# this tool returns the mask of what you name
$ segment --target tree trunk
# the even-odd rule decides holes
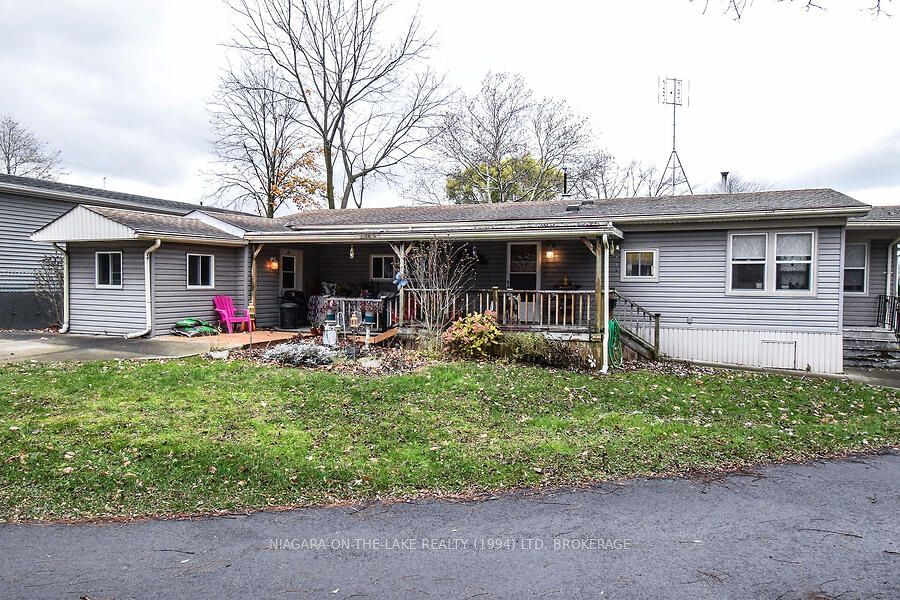
[[[331,144],[326,142],[323,147],[323,156],[325,165],[326,185],[326,196],[329,209],[335,209],[334,184],[334,174],[332,154],[333,150]]]

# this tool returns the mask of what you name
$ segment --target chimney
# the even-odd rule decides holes
[[[724,192],[728,190],[728,178],[729,172],[727,171],[722,171],[721,173],[720,171],[721,177],[721,183],[722,191]]]

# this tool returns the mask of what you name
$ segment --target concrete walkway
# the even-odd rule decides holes
[[[900,454],[861,459],[766,468],[751,476],[733,476],[710,482],[679,480],[643,480],[570,492],[515,494],[477,503],[425,501],[405,504],[326,508],[182,521],[151,521],[129,524],[0,526],[0,587],[4,598],[446,598],[469,599],[506,598],[900,598]]]
[[[211,347],[226,348],[244,347],[251,340],[246,333],[227,334],[198,338],[185,338],[173,335],[127,340],[119,336],[96,336],[26,332],[2,332],[0,336],[0,363],[37,361],[42,362],[72,361],[83,362],[98,360],[131,359],[141,359],[165,357],[181,357],[201,354],[209,351]],[[260,331],[252,333],[254,345],[261,343],[272,343],[292,338],[293,334],[281,332]]]

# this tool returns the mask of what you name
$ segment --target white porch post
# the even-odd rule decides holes
[[[251,265],[251,294],[250,303],[248,307],[248,312],[251,316],[251,318],[255,317],[256,312],[257,294],[257,258],[264,246],[264,244],[257,245],[252,254]]]

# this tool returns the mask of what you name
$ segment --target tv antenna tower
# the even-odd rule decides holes
[[[685,172],[680,158],[676,149],[676,120],[677,108],[684,105],[683,99],[689,107],[689,94],[683,94],[683,80],[674,78],[666,78],[658,82],[659,95],[658,99],[661,104],[672,106],[672,149],[670,155],[656,191],[656,195],[660,195],[661,190],[667,185],[671,185],[671,195],[676,195],[677,187],[682,183],[686,185],[689,194],[694,194]]]

